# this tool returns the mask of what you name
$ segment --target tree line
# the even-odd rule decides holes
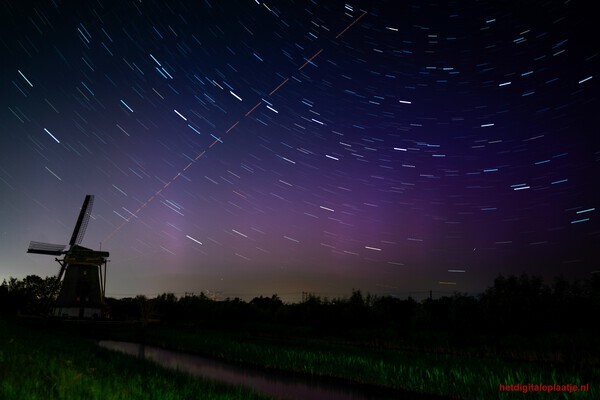
[[[376,296],[355,289],[349,297],[329,299],[310,294],[300,303],[286,304],[275,294],[270,297],[256,297],[248,302],[235,298],[218,301],[211,299],[203,293],[178,297],[171,293],[165,293],[153,298],[142,296],[118,299],[107,297],[106,302],[111,318],[115,320],[135,319],[145,321],[155,320],[167,324],[207,325],[228,327],[273,325],[308,328],[331,333],[353,330],[377,330],[382,334],[394,337],[412,332],[444,330],[459,333],[495,333],[562,332],[592,331],[600,311],[600,274],[593,274],[584,281],[571,281],[559,276],[547,285],[540,276],[525,275],[498,276],[491,287],[476,296],[459,293],[437,299],[428,299],[418,302],[409,297],[405,299],[389,296]],[[41,278],[31,274],[22,280],[11,278],[0,285],[0,315],[48,315],[60,287],[55,277]]]

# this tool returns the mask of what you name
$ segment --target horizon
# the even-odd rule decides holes
[[[334,302],[338,300],[347,301],[355,292],[359,292],[363,297],[371,296],[376,299],[390,297],[402,300],[407,300],[411,299],[417,302],[422,302],[428,299],[437,300],[445,297],[464,296],[478,298],[488,290],[493,288],[497,278],[509,278],[513,277],[518,279],[522,277],[533,278],[540,278],[543,285],[551,289],[558,278],[572,284],[584,284],[593,279],[594,274],[599,274],[600,270],[593,270],[589,276],[582,279],[567,279],[563,274],[552,277],[540,275],[517,274],[498,274],[491,283],[482,290],[477,292],[462,292],[455,290],[431,290],[388,293],[376,293],[366,292],[358,288],[353,288],[347,293],[338,293],[310,292],[306,291],[287,293],[235,293],[203,291],[197,292],[170,292],[127,294],[113,294],[105,298],[118,300],[133,299],[142,296],[148,301],[164,295],[173,295],[178,299],[197,296],[203,296],[213,301],[229,301],[238,299],[244,302],[249,302],[255,298],[269,298],[276,295],[284,304],[296,304],[305,302],[309,298],[313,297],[325,302]],[[15,277],[3,278],[1,284],[7,284],[10,279],[19,279]],[[39,277],[45,279],[56,277],[55,275]]]
[[[29,241],[68,243],[85,194],[95,194],[95,203],[82,246],[110,251],[106,297],[191,292],[229,293],[253,296],[306,292],[342,295],[356,289],[376,295],[440,292],[477,293],[492,285],[497,275],[526,274],[584,280],[599,269],[600,150],[596,96],[598,56],[593,40],[595,28],[583,4],[479,4],[470,6],[414,2],[399,4],[387,1],[310,4],[290,1],[276,5],[248,1],[223,4],[149,1],[112,4],[2,4],[0,39],[5,54],[1,70],[0,205],[0,278],[55,275],[60,268],[50,256],[26,254]]]

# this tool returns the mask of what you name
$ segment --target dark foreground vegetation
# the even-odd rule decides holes
[[[14,322],[0,317],[0,400],[46,400],[50,399],[71,400],[114,400],[209,399],[220,400],[263,399],[267,398],[241,388],[231,387],[213,382],[193,378],[178,372],[166,370],[148,362],[100,348],[92,341],[57,330],[42,330],[19,326]]]
[[[177,298],[172,294],[164,294],[151,299],[143,297],[107,300],[113,320],[139,320],[138,325],[117,325],[92,333],[103,338],[140,341],[164,347],[208,355],[257,366],[339,378],[390,388],[462,398],[504,398],[585,399],[600,398],[600,341],[597,319],[600,314],[600,276],[596,274],[584,282],[570,282],[559,277],[547,286],[538,276],[497,277],[493,286],[477,297],[460,294],[417,302],[411,299],[372,296],[355,290],[349,298],[327,300],[312,295],[299,304],[285,304],[276,296],[255,298],[249,302],[233,299],[213,301],[202,294]],[[0,311],[5,314],[42,312],[49,301],[43,286],[49,278],[28,277],[21,281],[13,280],[0,286]],[[532,384],[589,384],[589,392],[569,393],[538,393],[500,392],[499,385]]]
[[[236,298],[219,301],[212,300],[203,294],[180,297],[166,293],[150,299],[143,296],[119,299],[107,298],[106,302],[112,320],[158,321],[168,325],[192,325],[231,328],[258,329],[293,331],[296,335],[317,333],[349,339],[384,341],[409,340],[413,342],[436,340],[443,336],[458,344],[471,342],[474,337],[485,336],[486,341],[517,335],[529,337],[541,334],[577,334],[595,332],[600,311],[600,274],[592,274],[589,280],[571,282],[559,277],[550,285],[544,284],[541,277],[524,275],[495,278],[494,285],[477,297],[457,293],[437,299],[427,299],[420,302],[388,296],[374,296],[355,289],[349,298],[333,299],[322,298],[309,294],[302,303],[285,304],[275,295],[268,297],[257,297],[248,302]],[[0,315],[43,315],[49,312],[58,289],[54,277],[41,278],[32,275],[20,280],[13,278],[0,284]],[[581,357],[592,356],[587,351],[571,353],[572,361],[581,361]]]

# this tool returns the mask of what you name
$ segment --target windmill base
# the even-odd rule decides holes
[[[53,315],[57,317],[70,318],[85,318],[98,319],[102,317],[102,312],[101,308],[79,307],[62,307],[53,309]]]

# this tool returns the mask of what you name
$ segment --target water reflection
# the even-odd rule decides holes
[[[246,386],[258,392],[281,399],[300,400],[308,399],[321,400],[371,400],[380,399],[423,400],[429,397],[414,395],[405,395],[388,391],[370,390],[360,387],[346,386],[308,377],[291,376],[285,374],[255,369],[218,360],[134,343],[110,341],[100,341],[99,345],[104,348],[121,352],[150,360],[164,367],[186,372],[196,376],[214,380],[230,384]]]

